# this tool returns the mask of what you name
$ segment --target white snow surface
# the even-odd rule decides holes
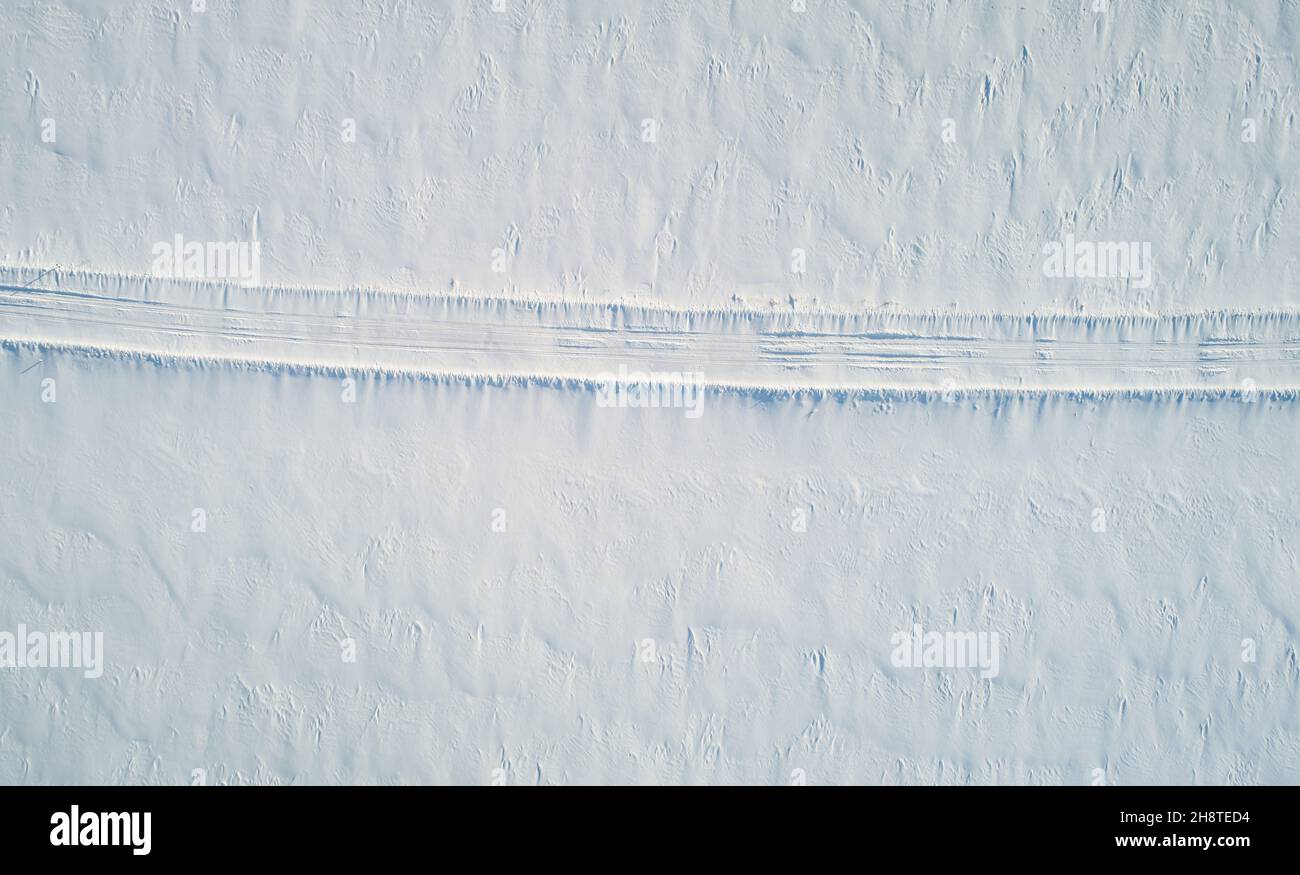
[[[34,628],[103,629],[107,668],[99,680],[59,671],[5,674],[0,772],[10,782],[186,782],[197,767],[215,782],[787,783],[798,768],[810,783],[1090,783],[1097,768],[1119,783],[1300,781],[1296,686],[1297,405],[1293,400],[978,398],[955,402],[717,393],[697,421],[672,410],[600,410],[589,394],[562,387],[361,375],[356,404],[340,402],[340,375],[72,353],[5,344],[0,354],[1,426],[11,463],[0,469],[5,512],[0,604]],[[1002,636],[1000,675],[896,669],[890,662],[890,635],[913,625],[994,630]],[[57,377],[60,401],[40,403],[37,375]],[[1259,642],[1258,663],[1241,662],[1244,637]],[[207,532],[190,531],[192,508],[207,509]],[[1090,527],[1095,506],[1109,509],[1106,532]],[[793,508],[807,509],[807,532],[791,531]],[[339,658],[345,638],[359,647],[355,664]],[[491,530],[494,509],[505,509],[506,532]]]
[[[646,300],[696,307],[745,302],[860,307],[865,303],[978,310],[1295,307],[1300,249],[1300,161],[1295,147],[1299,10],[1294,0],[1104,0],[1032,0],[808,1],[802,14],[787,0],[506,0],[498,13],[490,0],[208,0],[202,14],[184,0],[13,0],[0,8],[0,247],[8,261],[149,274],[152,244],[178,233],[197,240],[259,239],[267,283],[319,287],[369,285],[440,291]],[[1152,285],[1044,278],[1042,247],[1072,232],[1081,239],[1152,243]],[[791,276],[791,252],[806,251],[807,273]],[[644,119],[657,122],[655,142],[642,141]],[[508,255],[505,273],[492,272],[496,248]],[[43,120],[55,122],[56,142],[42,141]]]
[[[1300,783],[1300,329],[1295,131],[1297,2],[1109,0],[855,2],[540,0],[461,2],[242,0],[17,0],[0,11],[0,315],[0,635],[18,628],[103,633],[103,675],[38,666],[0,668],[0,783],[210,783],[700,784]],[[256,240],[262,274],[255,285],[151,277],[155,243]],[[1046,277],[1044,246],[1064,239],[1151,244],[1153,279]],[[899,665],[895,636],[914,629],[998,637],[997,668]],[[698,388],[699,409],[606,405],[603,390],[620,366]]]

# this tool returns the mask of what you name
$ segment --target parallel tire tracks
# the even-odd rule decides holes
[[[954,387],[1075,391],[1218,390],[1295,390],[1300,387],[1300,317],[1283,314],[1209,314],[1160,318],[1109,318],[877,313],[845,314],[675,311],[636,307],[304,291],[259,296],[256,292],[182,285],[121,288],[109,292],[0,285],[0,339],[14,343],[84,348],[110,352],[329,367],[511,376],[599,379],[611,373],[690,373],[707,383],[780,388],[912,388],[947,391]]]

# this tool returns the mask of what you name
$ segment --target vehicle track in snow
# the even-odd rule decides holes
[[[31,286],[0,284],[0,338],[12,344],[80,348],[102,352],[328,368],[510,377],[599,380],[612,373],[690,374],[704,383],[779,389],[851,389],[896,388],[949,392],[955,389],[1120,392],[1179,390],[1235,392],[1300,390],[1300,314],[1205,313],[1164,316],[1103,316],[869,312],[845,313],[670,310],[633,304],[489,299],[371,292],[255,289],[117,277],[54,277]]]

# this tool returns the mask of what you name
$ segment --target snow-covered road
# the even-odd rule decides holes
[[[0,287],[0,339],[11,343],[87,348],[103,352],[323,368],[589,381],[617,372],[655,374],[694,373],[706,385],[792,390],[1059,391],[1082,393],[1189,391],[1242,394],[1300,389],[1300,314],[1211,312],[1156,316],[1114,316],[911,313],[883,310],[856,313],[732,310],[694,311],[626,304],[547,300],[494,299],[320,290],[271,290],[117,277],[54,276],[29,286],[9,277]]]

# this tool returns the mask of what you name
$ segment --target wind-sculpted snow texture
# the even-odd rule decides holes
[[[1295,401],[1133,400],[1086,402],[1062,396],[978,401],[766,398],[762,393],[710,394],[698,420],[676,411],[598,409],[590,393],[557,387],[360,376],[354,404],[342,402],[340,376],[5,348],[0,359],[9,463],[0,470],[5,505],[4,612],[34,628],[103,629],[107,664],[102,678],[29,670],[6,674],[0,771],[11,782],[186,782],[198,767],[214,782],[788,782],[800,769],[808,782],[1092,782],[1096,768],[1120,783],[1297,781],[1295,541],[1299,540]],[[913,626],[991,631],[1000,635],[999,673],[894,667],[890,636]],[[58,378],[59,402],[40,403],[38,373]],[[1242,638],[1258,641],[1258,662],[1242,662]],[[192,532],[192,509],[206,510],[206,532]]]
[[[1300,315],[1295,140],[1298,5],[1290,2],[596,2],[301,2],[37,0],[0,5],[0,777],[0,783],[913,784],[1300,783]]]
[[[1298,16],[1294,2],[1090,0],[868,2],[767,0],[504,0],[389,2],[206,0],[207,12],[193,13],[189,1],[44,0],[0,4],[0,242],[11,257],[120,273],[148,273],[153,243],[179,233],[198,240],[261,239],[268,282],[314,286],[361,285],[604,299],[632,296],[690,306],[784,303],[986,310],[1295,307],[1300,241],[1296,111]],[[1154,269],[1150,284],[1045,280],[1042,247],[1071,233],[1081,240],[1150,242]],[[806,273],[790,276],[794,248],[807,251]],[[46,117],[58,123],[54,144],[38,136]],[[506,271],[493,271],[493,250],[505,253]]]

